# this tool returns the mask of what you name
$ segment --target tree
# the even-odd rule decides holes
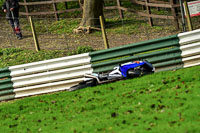
[[[96,29],[100,29],[98,28],[100,25],[99,16],[103,16],[103,0],[84,0],[84,3],[83,0],[79,0],[79,2],[83,4],[83,13],[82,20],[78,28],[73,31],[76,33],[81,33],[79,32],[89,33],[92,31],[90,30]]]

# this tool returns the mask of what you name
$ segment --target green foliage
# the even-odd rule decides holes
[[[121,0],[121,6],[129,8],[133,7],[137,6],[133,4],[129,1],[123,1]],[[116,0],[112,0],[114,1],[104,1],[104,5],[107,6],[117,6],[117,4]]]
[[[112,33],[116,33],[120,34],[122,33],[127,34],[131,34],[139,32],[141,32],[141,29],[145,29],[143,31],[147,30],[144,28],[150,28],[150,26],[143,20],[138,20],[134,18],[125,18],[123,21],[118,19],[112,18],[114,19],[106,19],[106,23],[107,29],[105,30]]]
[[[163,26],[163,22],[158,23],[151,27],[148,23],[144,18],[139,18],[133,14],[129,13],[123,13],[127,16],[133,15],[130,17],[126,17],[122,20],[123,19],[119,19],[119,16],[117,16],[110,18],[108,17],[106,20],[106,32],[110,33],[119,34],[144,34],[148,32],[150,33],[165,32],[175,31],[174,25]],[[67,18],[56,21],[53,19],[33,19],[37,33],[42,33],[61,34],[71,34],[73,33],[73,29],[77,28],[79,26],[81,19],[79,18]],[[30,25],[28,24],[24,25],[22,25],[24,30],[28,30],[31,31]],[[94,33],[97,35],[101,35],[101,31],[98,31]],[[24,20],[21,20],[22,23],[27,23],[22,21]]]
[[[60,19],[61,18],[63,18],[70,17],[68,18],[78,17],[76,16],[81,17],[82,12],[80,11],[73,11],[75,12],[71,12],[59,14]],[[79,6],[79,2],[67,2],[67,9],[73,9],[81,7]],[[58,3],[57,5],[57,9],[60,10],[66,10],[66,6],[65,3]]]
[[[78,54],[91,52],[94,51],[92,47],[90,46],[78,46],[77,49],[73,50],[73,51],[68,53],[68,55],[74,55]]]
[[[185,132],[192,133],[196,133],[200,132],[199,119],[200,121],[200,90],[199,92],[200,84],[200,72],[199,74],[200,66],[174,71],[161,72],[133,79],[107,84],[101,85],[96,87],[88,88],[72,92],[62,92],[15,100],[10,102],[6,102],[0,103],[0,127],[0,131],[9,132],[47,132],[51,133],[67,131],[69,133],[79,132],[86,133],[93,133],[97,132],[102,133],[140,133],[147,132],[156,133],[160,132],[165,133],[181,133]]]
[[[0,0],[0,7],[2,7],[4,0]],[[1,9],[0,11],[1,13]]]
[[[0,0],[0,4],[2,4],[4,1],[5,0]]]
[[[14,53],[17,53],[23,51],[20,49],[12,48],[8,48],[2,49],[1,47],[0,52],[0,56],[8,56]]]
[[[48,26],[48,28],[49,32],[54,33],[60,34],[65,33],[71,33],[73,32],[73,28],[74,29],[78,26],[80,22],[79,23],[79,19],[64,19],[62,20],[53,22],[52,24]]]
[[[79,8],[80,6],[79,7],[79,2],[67,2],[67,5],[68,9]]]
[[[163,15],[171,15],[169,9],[167,10],[168,9],[163,10],[162,8],[159,10],[155,8],[151,9],[152,14]]]
[[[116,1],[104,1],[104,6],[116,6],[117,5]]]
[[[161,23],[154,24],[154,25],[152,28],[149,24],[148,21],[146,21],[143,17],[142,19],[137,17],[138,16],[133,16],[131,17],[126,17],[122,20],[118,18],[116,18],[106,19],[106,32],[117,34],[132,34],[130,35],[136,34],[136,35],[140,34],[153,33],[168,32],[172,31],[172,33],[175,29],[174,25],[163,26],[162,20]],[[129,13],[125,14],[127,15],[127,16],[132,14]]]
[[[0,66],[1,68],[16,65],[23,64],[33,62],[44,60],[55,58],[62,57],[67,55],[65,51],[45,51],[35,52],[31,50],[24,50],[13,48],[8,48],[6,49],[0,49]]]
[[[71,55],[80,54],[89,52],[93,51],[92,47],[88,46],[79,46],[79,47],[71,52],[66,53],[68,52],[59,50],[45,51],[41,51],[37,52],[30,50],[24,50],[15,48],[11,48],[1,49],[0,47],[0,68],[7,67],[15,65],[23,64],[33,62],[50,59],[66,56]]]
[[[135,8],[139,5],[135,4],[134,4],[129,1],[121,1],[121,6],[128,8]]]
[[[66,10],[65,3],[57,3],[56,6],[58,10]]]
[[[64,19],[57,21],[45,19],[38,19],[40,20],[33,19],[33,20],[35,27],[37,33],[50,33],[59,34],[68,33],[72,33],[74,28],[78,27],[79,23],[80,23],[80,19],[73,19],[68,18]],[[23,29],[26,30],[32,31],[31,30],[31,29],[30,25],[23,25]]]

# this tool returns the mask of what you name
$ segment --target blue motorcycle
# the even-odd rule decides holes
[[[111,72],[103,74],[94,73],[90,74],[86,74],[84,75],[85,79],[85,81],[81,82],[78,84],[70,88],[69,91],[73,91],[75,90],[84,88],[89,87],[95,86],[99,84],[107,83],[117,81],[126,79],[139,77],[145,75],[150,74],[155,72],[155,68],[152,65],[152,64],[147,61],[133,61],[135,62],[130,62],[122,64],[119,64],[119,66],[113,68],[113,69]]]

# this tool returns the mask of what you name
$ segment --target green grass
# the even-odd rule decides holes
[[[112,18],[114,19],[106,19],[106,31],[110,33],[117,34],[130,34],[137,33],[141,32],[141,29],[149,28],[147,29],[151,28],[145,20],[137,20],[137,19],[133,17],[134,18],[127,18],[123,19],[123,21],[120,19]],[[153,30],[153,27],[152,28]]]
[[[161,72],[134,79],[131,79],[84,89],[72,92],[61,92],[25,98],[7,102],[0,103],[0,131],[8,133],[21,132],[28,132],[32,133],[36,132],[51,133],[63,132],[72,133],[94,133],[98,132],[103,133],[142,133],[146,132],[155,133],[159,132],[166,133],[196,133],[200,132],[200,89],[199,91],[200,85],[200,66],[174,71]]]
[[[126,17],[122,20],[118,18],[120,17],[117,15],[115,17],[111,18],[106,18],[106,32],[113,34],[128,34],[126,35],[139,34],[149,32],[153,32],[158,33],[163,31],[167,31],[169,32],[174,30],[174,26],[173,25],[163,26],[163,24],[154,24],[156,25],[152,27],[147,23],[147,19],[143,18],[142,19],[137,17],[130,13],[123,13],[126,14],[128,16],[132,15],[132,17]],[[81,18],[62,18],[61,20],[57,21],[56,21],[53,19],[34,19],[33,17],[33,20],[35,27],[37,33],[42,33],[61,34],[73,34],[73,30],[77,28],[79,25],[81,21]],[[26,19],[21,19],[23,30],[27,30],[27,31],[31,32],[31,28]],[[101,34],[101,31],[97,31],[92,33],[95,35],[97,35]]]
[[[52,24],[48,26],[49,31],[52,33],[62,34],[65,33],[72,33],[73,31],[73,29],[77,28],[80,22],[80,19],[64,19],[60,21],[56,21],[52,23]]]
[[[45,60],[62,57],[70,55],[80,54],[83,53],[87,53],[93,51],[93,49],[89,46],[79,46],[74,50],[69,52],[62,50],[44,50],[37,52],[36,52],[32,50],[24,50],[16,48],[0,48],[0,68],[2,68],[17,65],[23,64],[40,61]]]
[[[66,56],[68,54],[64,51],[59,50],[45,51],[36,52],[32,50],[25,50],[14,48],[8,48],[4,49],[0,48],[0,68],[16,65],[28,63],[33,62],[44,60],[60,57]]]
[[[159,33],[165,31],[165,32],[169,32],[174,30],[174,26],[172,25],[167,26],[169,27],[165,27],[158,25],[156,25],[152,27],[149,25],[145,19],[138,19],[134,17],[130,18],[125,18],[122,20],[118,18],[116,18],[106,19],[106,29],[105,29],[108,34],[122,34],[131,35],[136,34],[134,35],[144,34],[148,34],[145,32],[154,33]],[[101,31],[97,31],[92,34],[96,35],[100,35],[102,34]]]
[[[65,18],[67,19],[63,19],[59,21],[56,21],[52,19],[33,19],[34,25],[35,25],[35,29],[37,32],[38,33],[47,33],[62,34],[66,34],[73,33],[73,29],[77,28],[80,22],[80,19],[75,19]],[[25,24],[23,26],[24,31],[25,30],[31,31],[31,29],[30,25],[27,24],[27,20],[23,19],[22,18],[21,23]]]

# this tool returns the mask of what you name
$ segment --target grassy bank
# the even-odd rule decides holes
[[[0,131],[8,133],[11,132],[44,132],[53,133],[57,132],[80,133],[80,132],[85,133],[89,132],[92,133],[98,132],[107,133],[135,133],[133,132],[142,133],[146,132],[179,133],[195,133],[200,132],[200,89],[199,91],[200,85],[200,66],[173,71],[162,72],[142,77],[103,85],[91,88],[88,88],[72,92],[61,92],[25,98],[7,102],[0,103]]]
[[[0,48],[0,68],[6,67],[23,64],[40,61],[45,60],[62,57],[70,55],[81,54],[81,53],[85,53],[93,51],[93,49],[89,46],[79,46],[74,50],[69,52],[62,50],[43,50],[38,52],[31,50],[24,50],[16,48]]]
[[[7,67],[15,65],[23,64],[33,62],[49,59],[65,56],[68,54],[63,51],[44,51],[36,52],[32,50],[24,50],[15,48],[11,48],[1,49],[0,47],[0,68]]]

